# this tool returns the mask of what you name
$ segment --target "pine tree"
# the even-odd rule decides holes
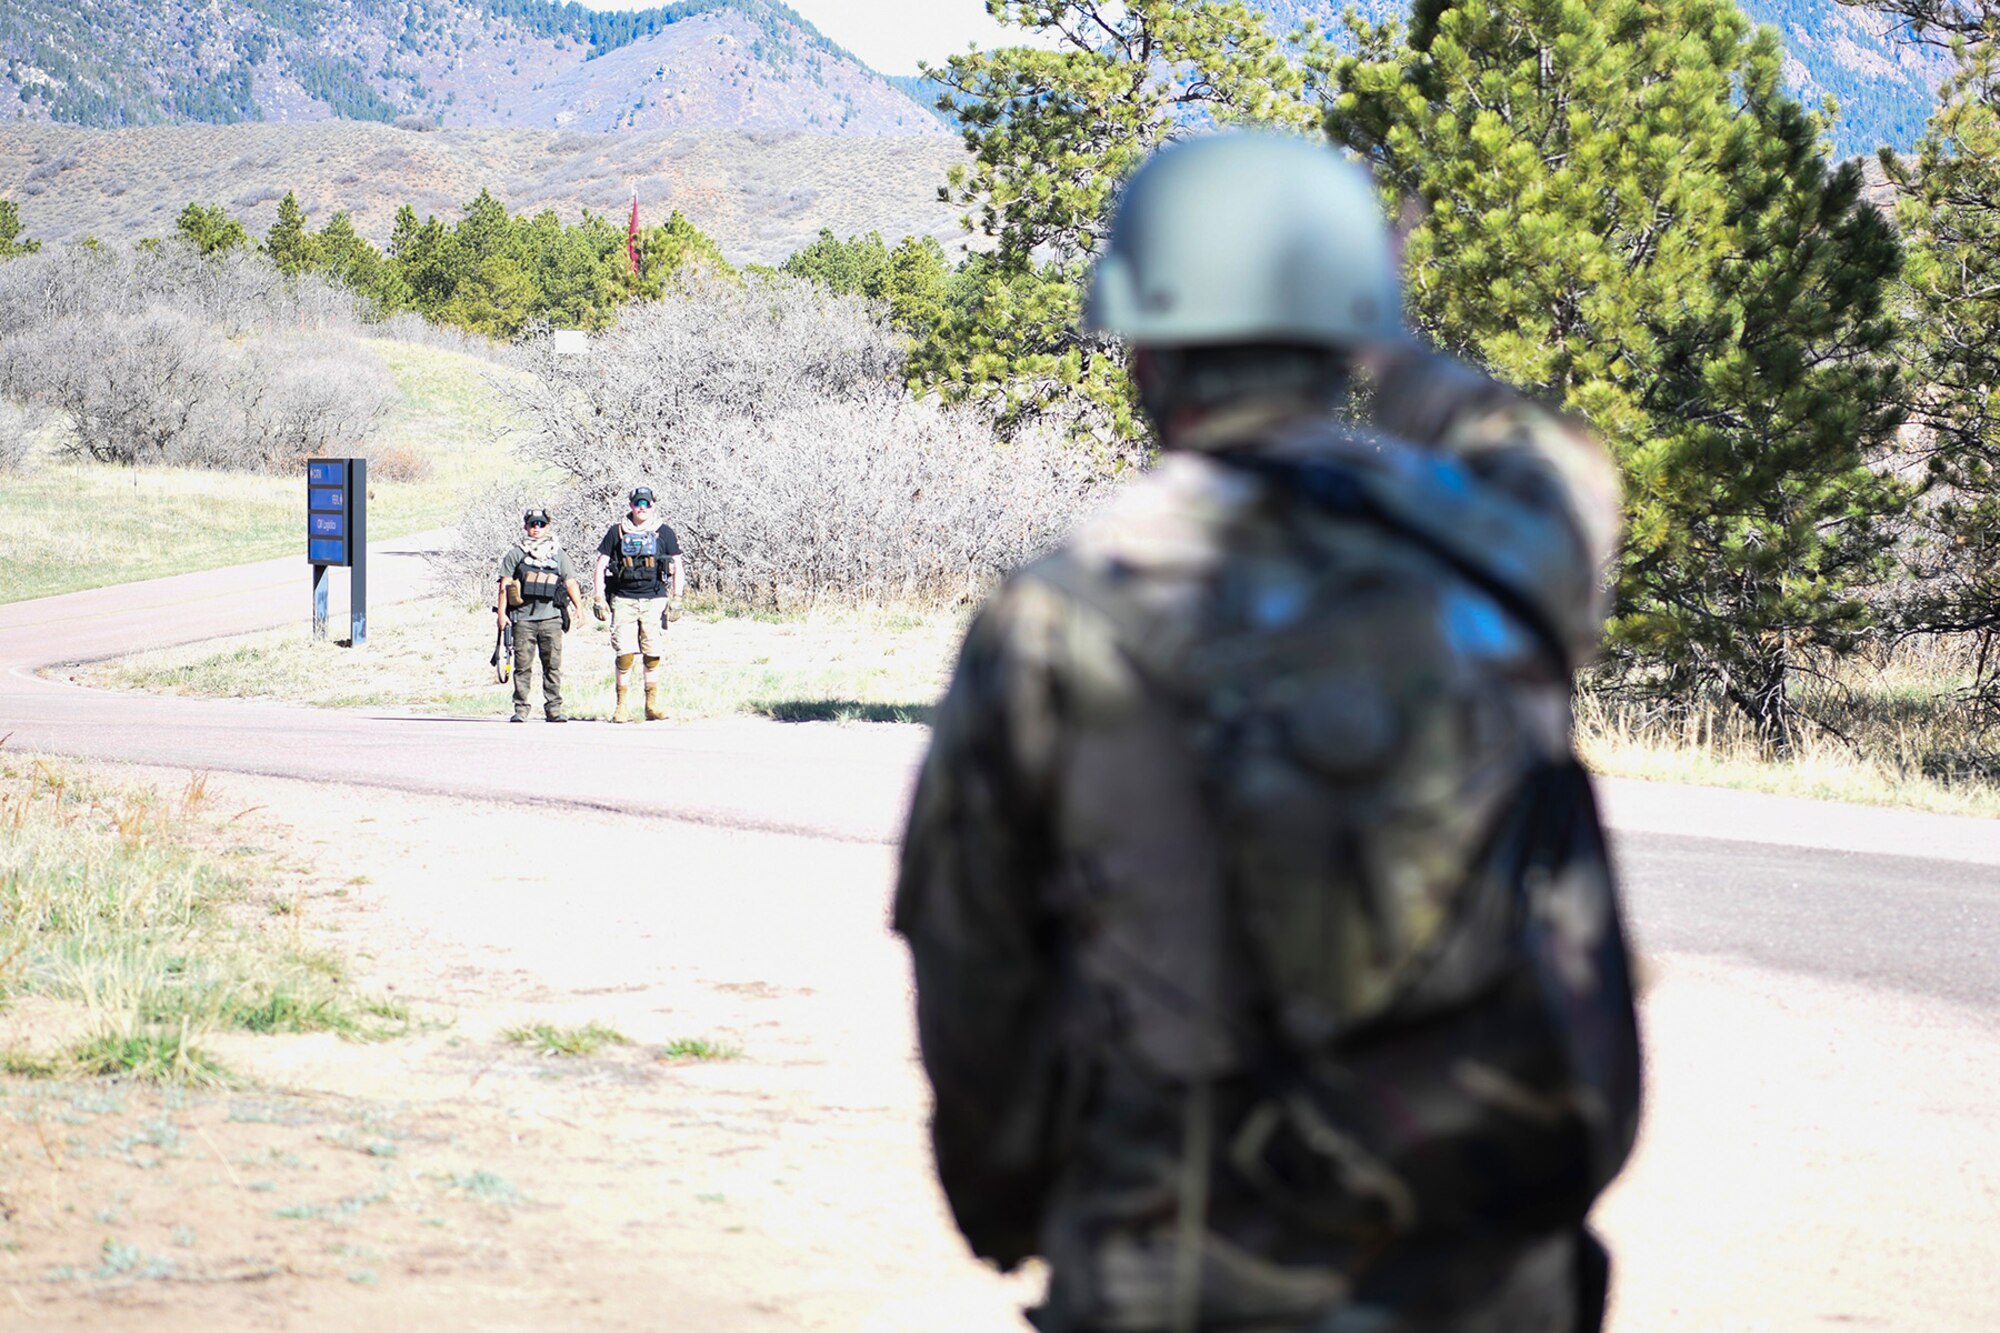
[[[0,260],[38,252],[41,247],[40,241],[22,236],[23,229],[17,205],[10,200],[0,198]]]
[[[314,240],[314,251],[319,269],[360,295],[366,301],[373,318],[384,318],[410,307],[411,293],[392,263],[356,231],[348,214],[342,211],[334,214]]]
[[[990,0],[995,18],[1058,39],[1056,51],[1020,47],[953,57],[937,74],[944,88],[940,107],[959,121],[973,162],[953,169],[940,197],[967,207],[966,225],[994,239],[997,249],[965,306],[950,312],[912,357],[920,381],[952,398],[975,398],[1000,406],[1009,420],[1056,410],[1113,439],[1130,440],[1140,433],[1120,355],[1112,345],[1077,335],[1083,282],[1107,232],[1114,191],[1154,147],[1183,125],[1220,122],[1267,123],[1307,129],[1315,118],[1302,97],[1305,78],[1256,11],[1236,0]]]
[[[207,257],[235,249],[248,249],[250,244],[249,234],[241,222],[219,205],[207,206],[191,201],[176,219],[177,233],[202,256]]]
[[[1884,165],[1902,190],[1897,213],[1910,252],[1900,295],[1909,316],[1903,350],[1916,391],[1912,405],[1927,482],[1913,564],[1917,580],[1904,616],[1908,629],[1973,636],[1980,646],[1975,688],[2000,705],[2000,538],[2000,346],[1993,331],[2000,326],[2000,51],[1991,38],[1959,45],[1959,66],[1911,162],[1884,151]]]
[[[889,259],[888,247],[879,232],[841,242],[830,228],[822,228],[815,241],[790,256],[781,267],[781,271],[792,276],[819,283],[837,293],[881,298]]]
[[[281,272],[294,276],[317,267],[312,238],[307,229],[305,215],[297,200],[295,193],[288,191],[279,204],[277,216],[268,233],[263,247],[266,254]]]
[[[1754,34],[1730,0],[1418,0],[1407,30],[1358,24],[1355,55],[1322,46],[1313,57],[1331,92],[1329,132],[1373,161],[1387,184],[1422,207],[1407,242],[1411,318],[1437,342],[1591,420],[1610,440],[1626,473],[1628,530],[1610,639],[1625,680],[1684,705],[1709,690],[1740,706],[1780,749],[1792,742],[1795,676],[1819,654],[1850,646],[1869,621],[1863,593],[1881,574],[1901,489],[1875,468],[1900,418],[1883,296],[1899,265],[1898,245],[1876,211],[1860,202],[1858,169],[1829,171],[1814,121],[1779,86],[1781,51],[1772,32]]]
[[[718,245],[676,209],[666,223],[642,228],[638,243],[641,265],[637,278],[624,278],[633,298],[660,300],[668,283],[685,268],[691,265],[708,268],[731,277],[736,271],[725,259]]]
[[[942,246],[933,236],[908,237],[889,253],[881,294],[888,303],[891,324],[918,341],[929,338],[947,316],[953,277]]]

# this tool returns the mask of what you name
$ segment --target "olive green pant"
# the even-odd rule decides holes
[[[516,716],[525,717],[530,713],[531,675],[537,651],[541,661],[545,716],[559,716],[562,710],[561,689],[561,669],[563,638],[560,618],[552,617],[544,619],[514,621],[513,711]]]

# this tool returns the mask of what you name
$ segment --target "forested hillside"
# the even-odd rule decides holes
[[[154,6],[137,0],[8,0],[0,9],[0,120],[39,120],[98,127],[251,121],[398,120],[463,127],[514,126],[596,131],[683,127],[860,134],[937,134],[936,119],[781,4],[766,0],[691,0],[639,12],[607,14],[545,0],[235,0]]]

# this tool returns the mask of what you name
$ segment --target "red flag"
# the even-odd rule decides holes
[[[637,192],[635,187],[632,197],[630,217],[628,225],[627,250],[628,260],[632,274],[637,277],[640,267],[638,250],[639,218]]]

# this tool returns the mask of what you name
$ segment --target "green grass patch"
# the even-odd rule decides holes
[[[481,1169],[474,1172],[453,1174],[443,1179],[448,1187],[462,1192],[479,1202],[503,1206],[510,1206],[520,1203],[523,1197],[518,1188],[495,1173]]]
[[[282,873],[269,854],[236,855],[225,849],[230,812],[211,809],[206,783],[192,779],[178,797],[81,780],[71,768],[46,761],[11,759],[0,765],[0,1002],[36,995],[77,1006],[90,1022],[85,1038],[57,1061],[58,1072],[201,1083],[226,1079],[226,1071],[201,1051],[201,1039],[212,1032],[296,1033],[330,1031],[359,1040],[393,1035],[408,1016],[378,1014],[345,988],[343,961],[243,907]]]
[[[229,1070],[195,1046],[183,1033],[149,1029],[125,1034],[106,1034],[87,1040],[70,1051],[65,1062],[78,1073],[88,1076],[206,1085],[228,1085],[232,1080]]]
[[[537,1023],[509,1028],[500,1033],[502,1040],[529,1048],[539,1055],[555,1057],[588,1057],[609,1046],[623,1046],[631,1044],[628,1038],[616,1030],[593,1021],[583,1026],[562,1027],[547,1023]]]
[[[0,603],[302,553],[305,489],[300,476],[235,474],[160,467],[127,467],[43,459],[0,485]],[[492,485],[536,474],[508,443],[521,424],[500,393],[499,383],[520,374],[465,354],[377,339],[364,342],[389,370],[398,390],[395,404],[357,454],[415,460],[425,472],[413,480],[371,479],[370,534],[379,540],[447,525],[461,516],[468,495]]]
[[[712,1062],[732,1060],[741,1057],[743,1050],[738,1045],[703,1037],[676,1038],[655,1050],[655,1058],[660,1061]]]

